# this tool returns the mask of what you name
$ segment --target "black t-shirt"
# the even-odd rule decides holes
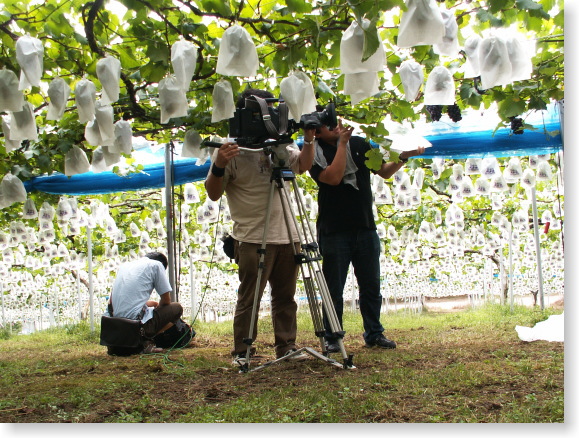
[[[372,147],[362,137],[354,136],[350,139],[350,149],[353,160],[357,167],[356,176],[358,191],[352,185],[342,182],[335,186],[326,184],[319,181],[319,176],[323,169],[315,163],[309,173],[319,186],[318,201],[318,218],[317,223],[318,233],[325,234],[340,231],[362,229],[376,229],[372,210],[373,200],[370,172],[365,163],[366,158],[365,153]],[[335,156],[337,148],[318,140],[328,164],[332,162]]]

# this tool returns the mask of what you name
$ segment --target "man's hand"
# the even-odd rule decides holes
[[[411,151],[405,151],[401,153],[400,153],[399,157],[402,159],[407,159],[414,156],[420,155],[424,153],[425,149],[422,145],[415,150]]]
[[[214,163],[217,167],[224,168],[226,167],[230,160],[239,154],[239,148],[237,144],[233,142],[224,143],[219,149],[217,156]]]
[[[338,143],[338,145],[343,144],[341,145],[346,145],[350,139],[352,135],[354,128],[352,127],[343,127],[342,123],[341,119],[340,119],[336,128],[334,128],[334,129],[339,136]]]

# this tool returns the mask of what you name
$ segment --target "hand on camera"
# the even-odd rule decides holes
[[[215,165],[221,168],[226,167],[230,160],[239,154],[239,147],[236,143],[232,142],[227,142],[222,145],[218,150],[218,154],[215,160]]]

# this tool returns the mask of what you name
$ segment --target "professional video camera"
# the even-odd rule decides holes
[[[323,111],[302,115],[299,123],[288,118],[289,110],[283,99],[269,98],[264,99],[256,96],[249,96],[245,101],[245,107],[236,109],[233,117],[229,121],[229,137],[234,138],[239,146],[255,149],[259,149],[267,146],[293,143],[291,136],[301,128],[317,128],[325,124],[332,129],[337,126],[337,118],[334,104],[330,102]],[[278,101],[278,107],[268,105]],[[205,143],[209,146],[217,146],[217,144]]]

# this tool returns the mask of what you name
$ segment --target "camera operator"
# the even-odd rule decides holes
[[[234,332],[233,365],[245,366],[247,346],[243,341],[249,334],[258,274],[259,249],[262,243],[273,168],[275,164],[262,148],[254,151],[242,149],[234,142],[226,142],[214,152],[211,167],[205,182],[207,194],[215,202],[226,192],[233,223],[233,231],[235,260],[239,267],[238,273],[240,282],[233,324]],[[292,245],[299,245],[299,238],[294,228],[292,237],[288,235],[279,193],[275,191],[271,208],[264,265],[257,303],[260,302],[267,281],[271,287],[271,309],[275,340],[276,359],[282,357],[296,350],[297,323],[296,319],[297,305],[294,299],[298,270]],[[314,156],[314,129],[304,129],[304,145],[301,151],[295,147],[283,146],[289,154],[286,166],[296,173],[303,173],[311,168]],[[243,108],[246,97],[255,96],[265,99],[273,99],[272,93],[264,90],[246,89],[236,105]],[[290,360],[303,360],[308,356],[302,353],[291,356]],[[250,338],[255,340],[257,333],[257,324],[254,324],[254,331]],[[250,353],[255,354],[253,347]]]
[[[370,170],[365,164],[365,154],[372,146],[361,137],[351,135],[354,129],[343,127],[340,121],[338,127],[332,130],[326,124],[316,129],[315,156],[314,164],[309,172],[318,185],[318,215],[317,226],[320,251],[323,258],[323,271],[340,324],[342,324],[343,304],[343,292],[350,263],[352,263],[359,288],[359,304],[365,330],[363,336],[367,347],[378,347],[388,349],[396,348],[396,343],[386,338],[383,333],[384,329],[380,322],[380,313],[382,302],[380,291],[380,244],[372,211],[373,197],[371,186]],[[398,163],[383,163],[380,170],[375,173],[386,180],[402,167],[408,158],[423,153],[425,148],[420,147],[415,150],[402,152]],[[326,315],[324,315],[325,336],[328,353],[339,352],[338,338],[331,331]]]

